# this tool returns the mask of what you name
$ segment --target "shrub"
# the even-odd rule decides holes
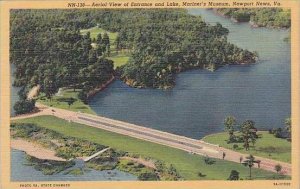
[[[282,170],[282,166],[280,164],[276,164],[278,165],[275,165],[274,170],[278,173]]]
[[[130,161],[126,163],[128,164],[126,165],[132,166],[130,165],[134,165],[134,162]]]
[[[211,165],[215,163],[215,160],[212,159],[208,157],[205,157],[204,160],[205,163],[209,165]]]
[[[232,170],[228,179],[226,180],[239,180],[239,172],[235,170]]]
[[[22,99],[24,100],[20,100],[15,103],[14,108],[15,112],[18,116],[18,114],[23,114],[32,112],[35,106],[35,100],[30,100],[24,99],[26,100]]]
[[[146,173],[141,173],[138,177],[139,180],[144,180],[145,182],[145,180],[149,181],[154,180],[152,181],[157,180],[159,179],[157,175],[153,172],[144,172]]]
[[[32,134],[38,132],[42,129],[33,124],[12,124],[11,127],[11,129],[15,131],[15,134],[14,132],[13,137],[30,138],[34,135]]]
[[[78,94],[78,98],[85,104],[89,103],[88,102],[88,100],[86,92],[84,92],[84,90],[80,91]]]
[[[146,167],[142,164],[139,164],[135,167],[139,168],[143,168]]]
[[[239,146],[236,144],[234,144],[233,146],[233,150],[234,148],[236,150]]]
[[[269,129],[268,132],[269,134],[273,134],[273,129]]]
[[[280,128],[276,129],[274,129],[273,133],[275,137],[280,138],[281,138],[282,133],[282,129]]]
[[[206,177],[206,175],[201,173],[202,172],[198,172],[198,176],[201,177]]]

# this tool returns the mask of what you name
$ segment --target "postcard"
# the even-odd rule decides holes
[[[300,154],[299,125],[299,1],[226,1],[180,1],[128,1],[124,0],[64,1],[1,1],[1,8],[1,157],[1,175],[0,188],[6,189],[23,188],[152,188],[180,188],[185,189],[208,188],[276,188],[299,189]]]

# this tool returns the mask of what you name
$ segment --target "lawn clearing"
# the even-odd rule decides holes
[[[172,164],[177,170],[180,175],[187,180],[210,180],[214,179],[221,180],[226,180],[229,176],[231,170],[237,170],[240,174],[240,178],[248,179],[249,169],[238,163],[230,162],[222,160],[216,159],[214,164],[210,165],[205,164],[204,157],[197,155],[190,154],[181,150],[169,147],[126,136],[76,123],[70,123],[64,120],[51,116],[38,116],[40,117],[29,118],[15,121],[13,122],[26,123],[33,123],[38,125],[55,131],[67,136],[70,136],[83,139],[120,150],[135,154],[138,154],[144,157],[150,157],[164,162],[168,164]],[[254,179],[271,179],[277,175],[274,173],[258,169],[253,169],[252,171]],[[199,176],[199,172],[201,172],[201,176]],[[288,176],[283,178],[289,178]]]
[[[100,32],[102,36],[102,38],[105,31],[108,35],[110,40],[111,46],[114,43],[116,38],[118,34],[117,32],[110,32],[96,26],[97,27],[93,27],[88,29],[84,29],[80,30],[80,32],[83,36],[84,35],[88,32],[90,32],[90,35],[91,39],[97,39],[97,36]]]
[[[259,137],[256,142],[254,148],[251,144],[250,146],[250,150],[246,151],[243,147],[243,143],[234,143],[227,144],[228,137],[228,133],[226,132],[225,132],[209,135],[203,138],[203,140],[209,143],[218,144],[223,147],[243,153],[251,154],[255,156],[259,156],[268,158],[276,160],[290,163],[291,161],[291,142],[289,142],[285,139],[277,138],[272,134],[270,134],[266,131],[259,131],[258,133]],[[232,148],[234,144],[235,144],[239,145],[237,149]]]
[[[114,62],[114,69],[116,69],[116,68],[121,66],[127,64],[128,61],[130,57],[131,56],[127,53],[120,53],[114,56],[108,57],[110,59]]]
[[[130,57],[130,53],[126,51],[116,53],[116,47],[114,43],[116,38],[118,34],[117,32],[110,32],[96,26],[97,27],[94,27],[87,29],[80,30],[80,32],[83,36],[84,35],[88,32],[90,32],[91,39],[96,39],[98,34],[101,33],[102,37],[105,32],[108,34],[110,41],[111,55],[108,57],[106,58],[113,60],[114,64],[114,68],[120,67],[121,66],[127,63]],[[97,46],[93,44],[94,48],[97,48]]]
[[[37,100],[37,102],[38,102],[45,105],[54,107],[68,110],[77,112],[79,111],[85,113],[93,114],[96,115],[96,113],[91,109],[89,105],[83,103],[78,97],[78,93],[79,93],[81,89],[76,89],[75,91],[72,89],[63,89],[60,95],[59,96],[55,95],[53,96],[51,100],[47,99],[43,93],[40,94]],[[71,105],[69,107],[68,103],[68,99],[69,99],[71,98],[75,99],[75,102]]]

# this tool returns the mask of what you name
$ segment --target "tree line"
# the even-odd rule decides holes
[[[245,8],[234,8],[230,9],[226,8],[219,8],[218,7],[217,12],[223,14],[221,15],[227,16],[232,18],[238,22],[252,22],[253,25],[260,27],[266,27],[285,28],[290,28],[291,24],[291,13],[289,9],[275,8],[251,8],[253,9]]]

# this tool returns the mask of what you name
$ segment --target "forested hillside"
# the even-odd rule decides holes
[[[227,16],[232,18],[238,22],[248,22],[250,21],[254,26],[261,27],[265,27],[284,28],[289,28],[291,25],[291,14],[289,9],[273,8],[251,8],[253,9],[245,8],[236,8],[232,9],[224,8],[219,8],[218,7],[217,12],[225,16]]]
[[[14,85],[19,86],[30,86],[41,84],[41,90],[49,99],[61,87],[78,88],[83,89],[84,95],[93,88],[109,80],[115,73],[112,61],[108,59],[111,45],[115,46],[117,52],[125,50],[131,52],[131,57],[128,63],[119,68],[117,72],[128,85],[139,87],[166,88],[174,85],[174,77],[176,73],[193,68],[208,68],[213,70],[224,64],[232,64],[253,63],[257,57],[256,54],[239,48],[232,44],[228,43],[226,37],[228,30],[219,24],[212,26],[202,21],[201,17],[189,15],[186,10],[173,9],[169,10],[138,9],[130,10],[85,10],[12,10],[10,24],[10,62],[16,65],[15,80]],[[113,44],[104,35],[92,40],[88,31],[85,35],[80,34],[80,29],[85,29],[96,26],[108,32],[117,32],[118,34]]]
[[[78,11],[78,17],[76,17],[77,13],[73,11],[65,11],[39,10],[13,10],[11,15],[10,58],[11,63],[16,64],[15,80],[14,85],[19,86],[26,86],[30,87],[39,84],[41,85],[41,90],[49,99],[60,87],[83,88],[87,91],[98,85],[104,83],[113,76],[113,65],[112,61],[105,59],[105,56],[99,56],[105,53],[105,49],[96,49],[92,48],[89,34],[82,36],[79,32],[79,28],[92,26],[88,16],[83,16],[83,12]]]

